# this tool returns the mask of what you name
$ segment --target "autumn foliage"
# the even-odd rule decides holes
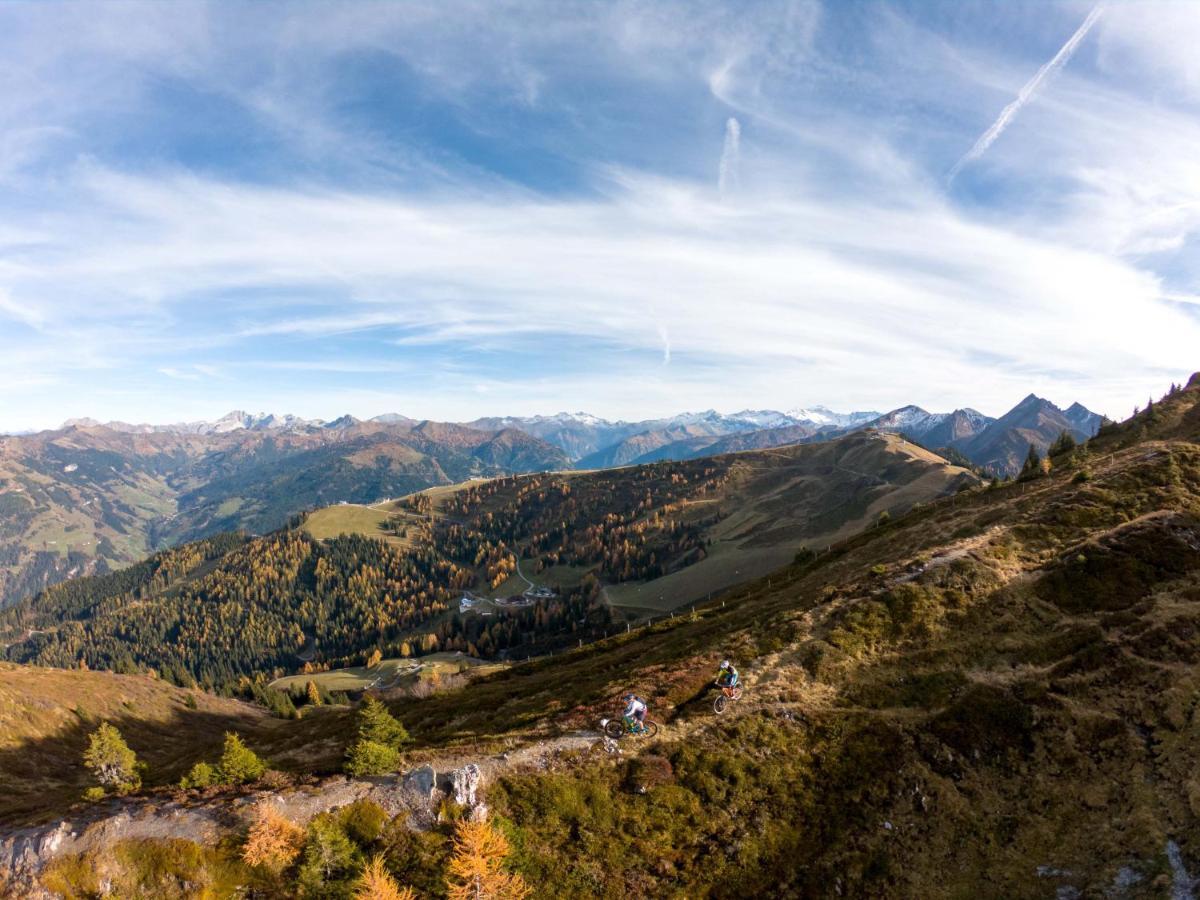
[[[282,815],[275,806],[269,803],[262,803],[257,808],[254,821],[243,849],[242,859],[249,865],[261,866],[277,873],[281,872],[290,866],[300,854],[305,842],[305,830]]]
[[[522,900],[532,892],[520,875],[506,872],[503,867],[510,847],[505,836],[485,821],[464,821],[458,825],[454,841],[453,853],[448,870],[448,897],[452,900]]]
[[[383,856],[377,855],[365,867],[356,886],[353,900],[416,900],[417,895],[411,888],[399,886],[386,870]]]

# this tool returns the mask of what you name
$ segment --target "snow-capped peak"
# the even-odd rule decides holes
[[[858,411],[847,413],[840,413],[833,411],[826,407],[818,405],[811,407],[799,408],[787,411],[786,415],[797,421],[811,424],[821,427],[830,427],[843,428],[854,427],[879,418],[880,414],[875,411]]]
[[[746,409],[732,414],[728,418],[762,429],[784,427],[797,424],[797,419],[784,413],[774,410],[754,410]]]

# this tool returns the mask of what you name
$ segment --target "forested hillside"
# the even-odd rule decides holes
[[[599,637],[665,596],[662,612],[781,565],[807,544],[819,545],[976,481],[973,475],[895,437],[855,435],[830,444],[594,473],[541,474],[466,483],[456,490],[420,495],[387,506],[406,540],[387,541],[382,534],[348,534],[321,541],[296,526],[257,539],[228,535],[168,551],[125,571],[67,582],[0,614],[0,634],[12,662],[154,672],[175,682],[224,690],[294,672],[306,663],[318,666],[358,665],[374,649],[391,658],[451,649],[486,658],[529,655]],[[528,604],[497,609],[494,616],[459,613],[458,599],[467,588],[504,597],[525,591],[524,574],[555,594]]]
[[[103,573],[139,561],[155,550],[225,531],[269,532],[280,527],[297,512],[341,501],[367,503],[473,477],[565,467],[568,459],[554,447],[515,430],[488,432],[464,427],[405,421],[390,423],[337,423],[298,430],[172,431],[122,431],[89,423],[23,437],[0,437],[0,608],[68,577]]]

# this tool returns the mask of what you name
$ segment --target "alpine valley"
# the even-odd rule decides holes
[[[881,415],[875,412],[835,413],[822,407],[785,412],[748,410],[728,415],[711,411],[636,422],[612,422],[582,413],[548,416],[488,418],[461,424],[417,421],[392,413],[361,421],[347,415],[327,422],[286,415],[231,413],[216,421],[153,425],[73,419],[58,430],[0,437],[0,608],[67,578],[113,571],[167,547],[229,531],[264,533],[279,528],[300,512],[335,503],[366,504],[472,478],[552,470],[609,468],[656,461],[694,459],[732,452],[830,440],[862,429],[897,434],[986,474],[1010,477],[1018,471],[1031,445],[1041,453],[1065,431],[1081,442],[1094,434],[1102,418],[1077,404],[1063,410],[1032,394],[997,420],[968,409],[932,414],[912,405]]]

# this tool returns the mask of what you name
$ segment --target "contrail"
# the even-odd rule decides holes
[[[949,173],[948,182],[952,182],[965,165],[981,156],[1001,134],[1020,110],[1032,99],[1046,78],[1065,65],[1102,13],[1103,5],[1099,4],[1092,9],[1084,21],[1050,61],[1042,66],[1037,72],[1020,90],[1016,99],[1006,106],[996,120],[978,139],[973,146],[955,165]]]
[[[720,194],[725,197],[731,188],[737,189],[740,182],[739,170],[740,156],[740,124],[736,118],[730,117],[726,123],[723,151],[720,160],[718,185]]]

